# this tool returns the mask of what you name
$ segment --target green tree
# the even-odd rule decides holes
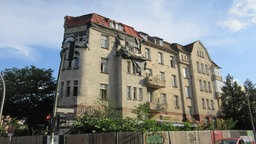
[[[235,124],[237,125],[232,128],[237,129],[249,129],[250,127],[249,122],[248,124],[249,119],[247,101],[242,86],[241,86],[235,81],[234,80],[232,76],[228,75],[226,78],[226,80],[222,89],[223,93],[221,99],[222,101],[221,108],[224,120],[226,120],[226,121],[230,119],[235,122],[237,121],[237,123],[232,123]]]
[[[50,113],[52,113],[53,103],[53,97],[55,92],[56,82],[52,75],[53,70],[49,69],[41,69],[34,66],[27,67],[21,68],[14,68],[4,69],[3,73],[6,84],[6,96],[3,114],[6,115],[11,115],[11,117],[15,117],[19,119],[26,119],[26,123],[30,130],[35,129],[40,124],[45,123],[45,116]]]
[[[142,104],[137,105],[139,106],[135,106],[135,109],[131,112],[137,115],[137,119],[140,120],[150,119],[151,115],[150,114],[150,108],[148,104],[146,103]]]

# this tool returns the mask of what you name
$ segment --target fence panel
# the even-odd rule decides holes
[[[144,140],[144,144],[169,144],[169,136],[168,131],[166,132],[148,132],[143,134]]]
[[[185,131],[170,131],[169,134],[171,144],[189,144],[189,142],[187,140],[186,136],[187,136]]]
[[[230,130],[223,130],[222,132],[223,138],[230,138],[231,136]]]
[[[212,144],[213,143],[212,136],[212,132],[210,131],[197,131],[196,133],[198,134],[198,138],[199,138],[198,144]]]
[[[7,137],[0,137],[0,144],[8,144],[9,142],[9,138]]]
[[[136,133],[130,132],[118,132],[117,135],[117,144],[143,144],[143,133],[139,132],[134,132]]]
[[[115,144],[116,138],[115,140],[116,134],[114,133],[98,133],[94,134],[80,134],[70,135],[66,136],[66,144]]]

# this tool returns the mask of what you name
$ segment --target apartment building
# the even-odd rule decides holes
[[[214,63],[205,47],[200,41],[196,41],[190,44],[184,46],[176,43],[169,43],[158,37],[148,35],[147,33],[138,31],[132,27],[127,25],[94,13],[77,17],[65,16],[64,33],[61,55],[61,61],[58,88],[58,108],[67,109],[73,109],[73,113],[68,114],[69,118],[74,118],[93,109],[101,101],[108,102],[114,104],[121,110],[123,117],[133,117],[135,116],[131,111],[140,104],[147,103],[150,107],[151,113],[154,119],[160,121],[168,121],[180,123],[186,120],[193,122],[214,122],[218,116],[219,104],[219,99],[221,91],[222,79],[220,72],[220,67]]]

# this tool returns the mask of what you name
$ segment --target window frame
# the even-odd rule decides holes
[[[77,80],[73,80],[73,96],[78,96],[79,94],[79,81]]]
[[[158,52],[158,63],[160,64],[164,64],[163,52],[162,54],[162,52]]]
[[[100,83],[100,94],[99,95],[101,100],[108,100],[108,84],[106,84]]]
[[[101,58],[101,67],[100,71],[101,69],[101,73],[108,73],[108,59],[104,58]]]
[[[151,52],[149,48],[145,48],[145,57],[147,60],[151,60]]]
[[[101,35],[101,48],[108,49],[109,49],[109,36],[103,35]]]

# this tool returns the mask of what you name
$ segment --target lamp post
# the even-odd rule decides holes
[[[5,95],[6,91],[4,79],[0,73],[0,77],[2,82],[3,88],[2,99],[1,103],[0,116],[0,123],[2,120],[2,114],[5,100]]]
[[[250,99],[249,101],[249,96],[248,92],[245,91],[245,94],[246,100],[248,104],[249,113],[252,127],[253,132],[254,140],[256,140],[256,135],[254,123],[252,114],[251,110]]]

